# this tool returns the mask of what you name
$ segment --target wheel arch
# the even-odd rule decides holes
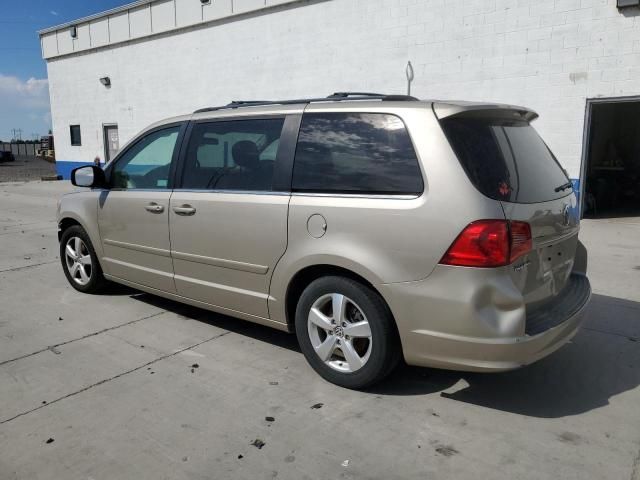
[[[99,261],[102,259],[103,253],[102,246],[96,224],[93,228],[89,228],[90,222],[85,222],[80,215],[75,214],[75,212],[69,210],[64,212],[59,216],[58,225],[58,241],[60,242],[64,231],[69,228],[76,225],[84,229],[90,240],[95,251]]]
[[[293,275],[287,286],[285,297],[285,313],[288,330],[294,333],[295,329],[295,311],[300,297],[305,288],[314,281],[321,277],[330,276],[340,276],[349,278],[360,283],[369,288],[379,296],[386,306],[392,319],[397,335],[398,333],[398,327],[389,304],[380,291],[374,284],[361,275],[344,267],[328,264],[316,264],[307,266],[303,268]]]
[[[63,232],[72,226],[77,225],[83,228],[85,227],[76,219],[71,217],[63,217],[58,223],[58,240],[60,243]],[[86,232],[86,227],[85,230]]]

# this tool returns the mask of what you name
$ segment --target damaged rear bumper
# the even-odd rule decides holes
[[[473,289],[466,288],[465,281],[460,278],[457,285],[450,282],[458,277],[454,269],[448,269],[434,274],[445,279],[449,288],[431,288],[444,279],[438,278],[397,286],[386,285],[391,307],[397,322],[406,362],[413,365],[467,371],[506,371],[530,364],[550,354],[565,344],[576,334],[583,319],[583,314],[591,295],[591,289],[587,276],[580,274],[572,274],[563,292],[543,309],[527,312],[521,296],[504,276],[486,277],[486,270],[480,287]],[[463,275],[469,279],[469,269]]]

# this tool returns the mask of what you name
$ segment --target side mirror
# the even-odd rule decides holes
[[[100,168],[92,165],[82,166],[71,171],[71,183],[76,186],[82,187],[99,188],[105,187],[106,183],[104,171]]]

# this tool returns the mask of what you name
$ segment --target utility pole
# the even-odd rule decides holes
[[[22,129],[18,129],[14,128],[13,130],[12,128],[13,135],[13,139],[16,140],[22,140]]]

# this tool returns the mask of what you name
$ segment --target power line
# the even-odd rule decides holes
[[[41,50],[37,47],[0,47],[0,50],[17,50],[30,51]]]
[[[35,20],[31,21],[11,20],[0,20],[0,24],[37,24],[44,23],[41,21],[37,21]]]
[[[22,140],[22,129],[18,128],[19,129],[14,128],[13,130],[12,128],[13,135],[13,139],[16,140]]]

